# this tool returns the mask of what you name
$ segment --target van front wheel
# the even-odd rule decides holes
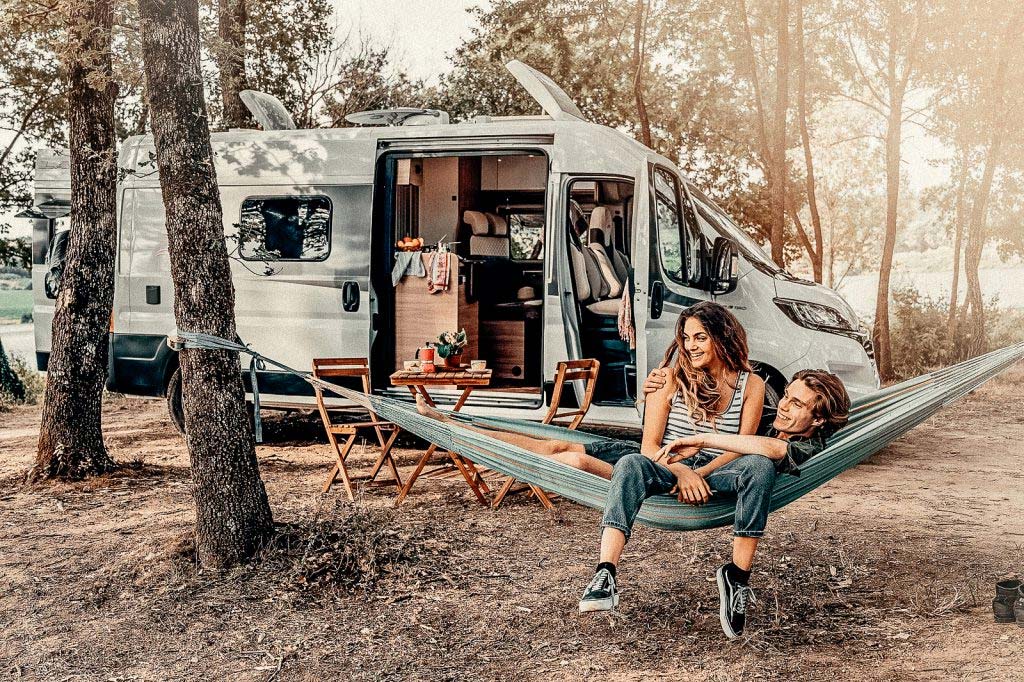
[[[182,397],[181,374],[181,370],[179,366],[173,373],[168,383],[166,394],[166,399],[169,417],[177,430],[183,437],[185,434],[185,426]]]

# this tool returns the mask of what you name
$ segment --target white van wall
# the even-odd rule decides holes
[[[452,157],[442,158],[432,158],[414,159],[414,163],[422,164],[422,177],[420,189],[420,213],[419,218],[420,234],[427,243],[434,243],[447,234],[446,241],[453,241],[457,235],[460,219],[458,212],[458,158]]]

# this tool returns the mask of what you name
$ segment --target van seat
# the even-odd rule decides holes
[[[463,216],[464,222],[470,226],[472,234],[469,241],[469,252],[471,256],[487,256],[508,258],[510,254],[510,244],[507,234],[508,230],[507,224],[502,217],[477,211],[467,210]]]

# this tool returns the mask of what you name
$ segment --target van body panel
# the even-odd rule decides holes
[[[677,176],[686,194],[686,181],[671,162],[624,133],[570,116],[496,119],[450,125],[228,132],[211,135],[229,252],[235,249],[243,202],[252,197],[325,195],[331,202],[330,245],[325,259],[318,261],[270,261],[268,275],[262,262],[231,259],[239,337],[265,354],[303,371],[313,357],[369,356],[374,333],[373,314],[378,305],[370,271],[373,249],[374,204],[388,201],[374,188],[381,154],[499,153],[511,150],[541,150],[547,157],[544,236],[542,381],[550,381],[558,361],[581,357],[580,311],[570,268],[566,227],[568,183],[575,177],[606,176],[634,181],[631,245],[638,377],[659,364],[673,336],[676,319],[685,306],[711,297],[705,291],[670,280],[659,271],[657,225],[652,213],[651,168],[658,164]],[[134,136],[123,143],[118,164],[129,173],[119,187],[119,235],[114,320],[112,378],[123,390],[158,396],[174,357],[164,341],[174,327],[173,290],[162,203],[150,136]],[[737,290],[715,298],[734,312],[747,329],[752,358],[787,377],[804,367],[827,367],[842,376],[854,398],[875,389],[878,383],[873,364],[857,339],[798,327],[772,301],[777,297],[812,301],[853,313],[838,294],[822,287],[794,282],[763,264],[755,267],[741,252]],[[36,171],[36,204],[70,198],[67,156],[40,154]],[[261,400],[266,406],[313,407],[308,386],[277,372],[261,373]],[[537,419],[545,406],[525,405],[521,394],[477,391],[466,406],[468,412]],[[44,267],[33,268],[35,330],[37,357],[49,352],[53,305],[43,292]],[[637,426],[641,418],[632,406],[593,405],[587,422]],[[651,320],[650,294],[655,280],[666,288],[662,316]],[[342,294],[346,281],[358,286],[358,307],[346,312]],[[550,92],[550,104],[572,113],[547,81],[535,79]],[[43,220],[33,234],[52,235],[53,221]],[[443,404],[455,396],[439,390],[436,397]],[[707,244],[718,235],[702,226]]]

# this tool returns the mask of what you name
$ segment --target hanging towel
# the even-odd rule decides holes
[[[631,278],[623,288],[618,314],[617,323],[620,339],[628,342],[630,350],[635,350],[636,346],[635,330],[633,322],[632,305],[632,290],[633,288]]]
[[[444,292],[449,289],[450,271],[449,251],[440,249],[431,255],[428,267],[428,277],[427,286],[428,290],[431,294]]]
[[[423,264],[420,251],[401,251],[396,253],[396,261],[392,273],[392,278],[393,286],[397,286],[403,276],[426,277],[426,271]]]

